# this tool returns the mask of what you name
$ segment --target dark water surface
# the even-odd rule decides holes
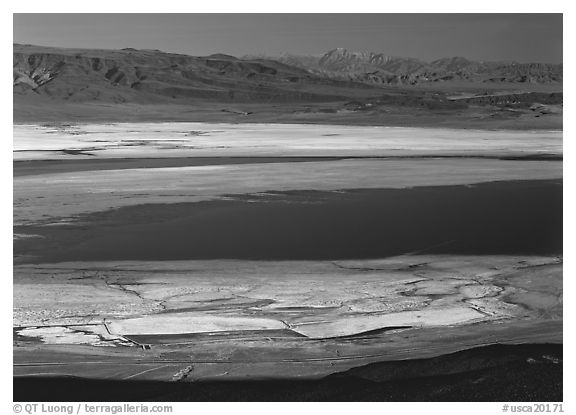
[[[220,200],[192,203],[138,205],[85,216],[78,225],[43,227],[18,227],[15,232],[40,234],[46,237],[15,241],[15,255],[33,255],[34,261],[119,260],[171,260],[202,259],[313,260],[377,258],[407,253],[493,254],[562,254],[562,180],[485,183],[471,186],[422,187],[407,189],[376,189],[348,190],[343,192],[301,191],[271,193],[235,197],[231,200]]]

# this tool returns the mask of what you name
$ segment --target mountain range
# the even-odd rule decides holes
[[[157,120],[176,121],[326,123],[353,125],[439,125],[472,128],[558,128],[562,122],[562,64],[531,64],[508,62],[479,62],[457,57],[425,62],[419,59],[391,57],[383,54],[336,49],[320,56],[283,55],[278,57],[258,56],[235,57],[223,54],[196,56],[128,48],[119,50],[73,49],[13,44],[13,116],[15,122],[145,121]]]
[[[469,60],[463,57],[455,57],[443,58],[428,62],[413,58],[395,57],[389,56],[382,53],[350,51],[342,48],[337,48],[319,56],[303,56],[286,54],[278,57],[269,57],[287,64],[302,68],[316,74],[332,78],[379,84],[414,85],[426,83],[433,83],[459,80],[494,83],[504,82],[523,83],[553,83],[562,82],[563,64],[500,62],[486,62]]]
[[[447,58],[428,63],[412,58],[396,58],[370,52],[351,52],[344,49],[335,49],[319,57],[288,55],[275,58],[265,57],[246,57],[242,59],[227,55],[217,54],[204,57],[196,57],[153,50],[136,50],[131,48],[118,50],[66,49],[14,44],[13,53],[13,85],[15,95],[39,94],[71,101],[142,102],[154,102],[178,99],[211,99],[221,101],[258,102],[331,101],[358,97],[374,92],[374,86],[402,85],[407,86],[449,83],[456,80],[474,83],[560,84],[562,80],[562,65],[544,64],[493,63],[471,61],[464,58]]]
[[[204,99],[251,101],[266,100],[313,100],[324,100],[332,98],[327,91],[322,91],[322,85],[334,85],[338,83],[310,73],[304,69],[269,60],[259,59],[242,60],[234,57],[220,54],[203,57],[195,57],[152,50],[123,49],[119,50],[83,50],[40,47],[28,45],[14,45],[13,64],[13,79],[14,93],[20,95],[37,94],[74,101],[153,102],[161,100],[199,98]],[[304,82],[309,87],[304,91],[297,86]],[[313,86],[319,86],[321,91],[315,92]]]

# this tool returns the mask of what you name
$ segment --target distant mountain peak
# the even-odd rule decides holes
[[[562,82],[562,65],[546,64],[520,64],[516,62],[493,62],[475,61],[461,56],[445,57],[429,62],[409,57],[398,57],[376,52],[351,50],[341,47],[329,51],[316,59],[310,56],[302,57],[295,55],[277,58],[286,63],[306,69],[316,74],[368,83],[389,84],[412,84],[436,82],[443,82],[455,80],[475,82],[498,82],[539,83]]]
[[[324,58],[335,57],[339,56],[344,58],[348,58],[362,60],[373,60],[376,56],[380,59],[391,59],[391,57],[382,53],[376,53],[371,51],[365,50],[351,50],[344,48],[337,48],[327,52],[323,56]]]

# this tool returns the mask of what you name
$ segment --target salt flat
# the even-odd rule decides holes
[[[459,325],[485,321],[561,318],[561,259],[554,257],[520,256],[481,256],[411,255],[376,260],[331,262],[327,261],[205,261],[64,263],[15,266],[14,280],[14,324],[20,326],[34,326],[39,324],[62,325],[110,322],[114,334],[169,334],[219,331],[281,329],[286,327],[312,338],[342,336],[382,328],[398,326],[418,327]],[[548,273],[547,285],[542,285],[533,276]],[[538,300],[540,293],[554,299],[545,304]],[[50,279],[41,278],[46,274],[52,275]]]
[[[153,222],[172,233],[164,221],[198,208],[197,201],[233,201],[249,212],[270,202],[280,192],[294,192],[278,202],[293,206],[324,206],[332,216],[335,211],[305,192],[317,191],[340,195],[365,189],[403,189],[412,187],[462,185],[470,189],[482,182],[562,179],[562,133],[558,131],[496,131],[315,125],[171,123],[63,125],[14,125],[14,164],[27,163],[28,174],[14,177],[15,252],[23,258],[14,266],[14,321],[18,359],[66,360],[95,355],[111,366],[101,372],[109,376],[133,376],[145,369],[128,373],[114,367],[115,358],[168,361],[148,376],[165,380],[187,368],[186,359],[217,361],[200,367],[190,378],[222,377],[222,361],[231,377],[275,376],[280,363],[259,364],[260,355],[279,362],[289,359],[316,359],[315,364],[285,363],[286,372],[299,376],[325,374],[355,362],[433,355],[495,341],[556,341],[561,335],[562,305],[562,256],[554,253],[453,254],[424,255],[419,249],[398,255],[354,259],[262,261],[241,260],[234,256],[213,260],[80,260],[76,257],[68,262],[36,263],[35,255],[50,249],[71,251],[89,241],[114,226],[123,233],[122,221]],[[209,165],[159,167],[89,170],[33,173],[38,160],[61,160],[144,159],[150,157],[161,158],[212,157],[253,157],[236,165],[232,159]],[[339,156],[341,160],[282,161],[282,157]],[[326,232],[346,242],[339,218]],[[85,368],[71,364],[57,373],[78,374]],[[108,221],[106,214],[128,206],[132,210]],[[133,346],[140,342],[153,344],[152,351],[141,351]],[[199,233],[199,224],[190,222],[182,231]],[[278,157],[273,163],[258,163],[257,157]],[[376,231],[390,236],[393,228],[384,226]],[[479,223],[495,221],[478,214]],[[339,361],[334,367],[322,360],[327,358]],[[438,242],[447,242],[444,228]],[[241,235],[254,239],[254,230]],[[176,355],[181,363],[168,363]],[[424,252],[435,244],[425,242]],[[538,192],[529,186],[525,193]]]
[[[371,362],[431,357],[490,343],[537,343],[560,342],[562,335],[562,261],[559,257],[498,255],[494,256],[405,255],[384,259],[336,261],[133,261],[58,263],[14,266],[14,289],[15,361],[17,374],[53,373],[60,375],[118,378],[133,377],[170,381],[182,373],[188,373],[188,380],[276,378],[313,378]],[[138,343],[152,345],[148,350],[136,347]],[[539,300],[543,294],[550,300],[545,305]],[[538,279],[546,274],[545,283]]]
[[[116,123],[112,124],[98,124],[14,125],[14,160],[101,158],[236,156],[390,156],[413,155],[487,155],[562,154],[562,131],[469,130],[463,129],[320,125],[284,124],[161,123]]]
[[[14,220],[16,224],[59,222],[71,216],[123,206],[151,203],[195,202],[225,195],[270,191],[301,190],[334,190],[354,188],[378,188],[465,184],[493,181],[562,178],[562,163],[539,160],[503,160],[498,158],[549,155],[562,157],[562,131],[499,131],[390,127],[278,124],[142,123],[104,124],[14,125],[14,159],[17,163],[36,160],[90,160],[110,158],[235,157],[341,156],[346,157],[411,157],[407,159],[358,159],[302,162],[295,168],[293,163],[253,164],[155,168],[133,168],[120,170],[82,171],[14,177]],[[418,157],[483,157],[460,159],[410,159]]]

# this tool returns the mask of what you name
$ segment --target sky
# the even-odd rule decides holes
[[[285,53],[304,55],[318,55],[339,47],[352,50],[371,51],[393,56],[414,57],[428,61],[443,57],[462,56],[474,60],[562,63],[562,14],[287,14],[93,14],[13,14],[13,42],[17,43],[61,47],[119,49],[129,47],[139,49],[158,49],[163,51],[201,56],[222,53],[238,56],[261,54],[275,56]]]

